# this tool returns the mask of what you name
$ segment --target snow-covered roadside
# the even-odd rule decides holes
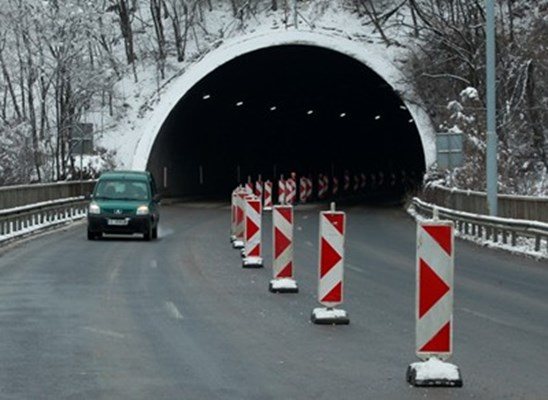
[[[27,217],[18,229],[14,221],[0,221],[0,246],[4,244],[42,231],[64,226],[83,219],[87,216],[87,211],[86,207],[78,207],[67,203],[67,207],[61,211],[53,214],[48,217],[48,211],[39,212]],[[55,205],[56,201],[52,201],[43,203],[21,207],[12,210],[12,212],[22,211],[26,208],[41,207],[49,205]],[[68,199],[62,199],[65,203]],[[76,202],[80,198],[75,198]],[[9,210],[1,210],[3,212]]]
[[[542,243],[539,251],[535,251],[535,240],[531,238],[518,237],[516,241],[516,246],[512,246],[510,243],[502,244],[502,237],[500,233],[497,236],[497,242],[484,236],[480,237],[455,230],[455,236],[461,239],[473,242],[481,246],[490,248],[499,249],[520,255],[525,255],[539,260],[548,259],[548,245],[545,241]],[[433,219],[422,216],[419,212],[417,212],[413,204],[411,204],[407,210],[408,214],[412,216],[417,222],[430,221]],[[502,223],[504,218],[499,218]]]

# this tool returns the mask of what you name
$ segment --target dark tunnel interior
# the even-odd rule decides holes
[[[254,181],[260,173],[263,180],[287,176],[293,171],[300,175],[333,174],[340,176],[346,171],[376,176],[376,185],[368,190],[379,195],[400,196],[420,181],[425,168],[423,151],[418,131],[410,114],[394,90],[374,72],[359,61],[337,52],[318,47],[299,45],[285,45],[258,50],[241,56],[214,70],[191,89],[176,105],[165,122],[154,144],[148,165],[164,195],[174,197],[207,196],[227,196],[234,187],[246,181],[249,175]]]

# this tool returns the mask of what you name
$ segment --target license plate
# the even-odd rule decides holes
[[[113,226],[127,226],[129,222],[127,219],[108,219],[107,222],[108,225]]]

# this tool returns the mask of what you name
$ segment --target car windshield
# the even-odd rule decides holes
[[[94,197],[98,199],[123,200],[149,200],[149,191],[146,182],[141,181],[123,180],[106,180],[104,181],[99,181]]]

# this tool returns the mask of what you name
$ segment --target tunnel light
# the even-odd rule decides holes
[[[307,115],[312,115],[314,112],[314,110],[308,110],[307,113]]]
[[[271,108],[270,106],[270,111],[276,111],[277,109],[277,107],[276,106],[272,106]]]
[[[401,104],[400,109],[404,110],[407,110],[407,108],[403,105],[402,106]]]
[[[203,100],[207,100],[211,98],[211,95],[210,94],[206,94],[203,96]]]
[[[378,114],[376,117],[375,115],[375,120],[380,120],[381,118],[380,114],[379,116]]]
[[[341,119],[342,118],[344,118],[348,115],[347,114],[343,112],[343,113],[340,114]]]
[[[409,122],[410,123],[414,123],[414,120],[413,119],[409,119],[408,123]]]
[[[239,107],[243,105],[245,103],[242,101],[238,101],[236,104],[237,107]]]

